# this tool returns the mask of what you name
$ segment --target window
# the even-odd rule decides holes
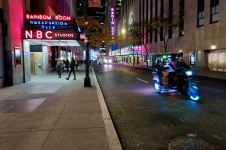
[[[184,0],[180,0],[180,4],[179,15],[179,36],[183,36],[184,34]]]
[[[146,21],[148,21],[148,0],[146,0]],[[146,25],[146,45],[148,42],[148,38],[149,30]]]
[[[172,25],[173,21],[173,0],[169,0],[169,21]],[[172,27],[169,31],[169,39],[173,38],[172,37]]]
[[[161,17],[161,18],[165,17],[163,16],[164,12],[164,0],[161,0],[161,15],[160,13]],[[160,30],[160,41],[163,41],[163,27],[161,27]]]
[[[153,0],[150,0],[150,22],[152,20],[153,12]],[[152,43],[152,37],[153,39],[152,32],[152,27],[150,25],[150,43]]]
[[[198,9],[197,16],[197,26],[199,27],[204,25],[204,0],[198,0],[198,7],[197,11]]]
[[[155,0],[155,17],[159,16],[158,15],[158,0]],[[156,30],[155,32],[155,42],[157,42],[157,37],[158,39],[157,34],[158,34]]]
[[[211,8],[210,12],[211,10],[210,16],[211,14],[210,19],[210,23],[213,23],[218,21],[219,7],[219,0],[212,0],[210,1],[211,5],[210,3],[210,10]]]

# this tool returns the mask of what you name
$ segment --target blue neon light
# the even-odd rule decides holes
[[[54,29],[52,30],[56,29],[56,26],[67,26],[68,24],[68,22],[60,21],[41,21],[31,20],[28,22],[32,25],[41,25],[41,29]]]
[[[78,31],[81,32],[81,29],[78,25]]]
[[[54,25],[63,26],[67,26],[68,24],[68,22],[60,21],[40,21],[32,20],[28,22],[33,25]]]

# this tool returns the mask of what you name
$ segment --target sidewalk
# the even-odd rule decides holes
[[[76,72],[76,81],[71,76],[70,80],[65,80],[67,73],[63,73],[61,78],[57,78],[56,73],[47,75],[32,76],[32,81],[19,85],[0,89],[0,149],[3,150],[120,150],[122,149],[111,119],[106,106],[105,102],[95,75],[91,69],[90,76],[92,87],[84,87],[85,68],[80,68],[80,70]]]
[[[199,70],[195,69],[194,71],[194,75],[199,76],[207,77],[212,78],[214,78],[226,80],[226,72],[214,71],[203,70]],[[138,68],[151,69],[150,70],[152,69],[152,66],[150,66],[147,68],[147,66],[145,65],[134,65],[134,66],[130,64],[119,64],[122,65],[130,66]]]

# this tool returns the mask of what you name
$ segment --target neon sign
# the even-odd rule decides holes
[[[74,39],[76,36],[74,32],[69,32],[63,31],[65,32],[57,31],[53,31],[49,30],[45,31],[41,30],[24,30],[23,33],[23,38],[28,39]]]
[[[111,7],[111,18],[110,16],[111,20],[111,32],[112,38],[114,41],[115,31],[115,7]]]
[[[120,56],[121,55],[121,51],[122,50],[118,49],[114,51],[112,51],[109,53],[111,57],[112,56]]]
[[[43,15],[38,15],[26,14],[25,17],[26,19],[31,20],[52,20],[53,19],[61,21],[71,21],[71,17],[69,16],[63,16],[59,15],[57,16]]]
[[[34,29],[51,30],[69,30],[73,31],[77,29],[76,28],[77,25],[74,18],[73,20],[72,17],[68,16],[64,16],[58,15],[59,16],[42,15],[38,15],[26,14],[25,17],[24,26],[25,24],[25,29]],[[66,25],[66,29],[65,27]]]
[[[131,55],[135,54],[138,55],[139,54],[140,56],[141,52],[141,45],[137,45],[135,46],[131,45],[126,47],[125,47],[121,49],[121,55]]]

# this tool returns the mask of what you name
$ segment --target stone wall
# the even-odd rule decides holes
[[[210,0],[205,0],[204,17],[204,26],[200,27],[197,27],[197,0],[185,0],[184,19],[184,36],[179,37],[179,32],[178,27],[173,34],[173,38],[169,40],[168,47],[168,52],[178,53],[181,49],[184,52],[186,61],[189,62],[189,52],[194,51],[196,54],[196,68],[206,68],[207,56],[207,51],[214,51],[220,49],[226,49],[226,6],[226,1],[222,0],[219,1],[220,10],[219,11],[219,21],[215,23],[210,23]],[[123,14],[117,25],[118,27],[122,28],[125,23],[126,30],[131,20],[131,16],[133,16],[135,21],[139,23],[139,17],[140,9],[144,8],[142,7],[142,2],[140,7],[139,5],[139,1],[135,1],[129,8],[126,13]],[[158,42],[154,42],[154,33],[152,43],[148,42],[147,46],[150,53],[163,53],[163,43],[160,39],[160,37],[158,34]],[[179,7],[179,0],[173,0],[173,15],[178,21]],[[164,14],[166,16],[168,15],[169,7],[168,1],[165,1]],[[123,44],[119,44],[119,48],[127,46],[130,39],[126,38]],[[160,16],[160,0],[158,6],[158,16]],[[216,46],[216,49],[211,49],[212,44]],[[148,7],[149,18],[150,20],[150,7]],[[144,12],[145,16],[144,17],[146,20],[146,6]],[[153,8],[153,18],[155,14],[155,8]],[[143,10],[141,10],[141,19],[143,14]],[[153,0],[153,6],[155,6],[155,0]],[[146,5],[146,0],[144,0],[144,1]],[[201,58],[197,57],[200,56]],[[150,0],[149,3],[150,6]]]

